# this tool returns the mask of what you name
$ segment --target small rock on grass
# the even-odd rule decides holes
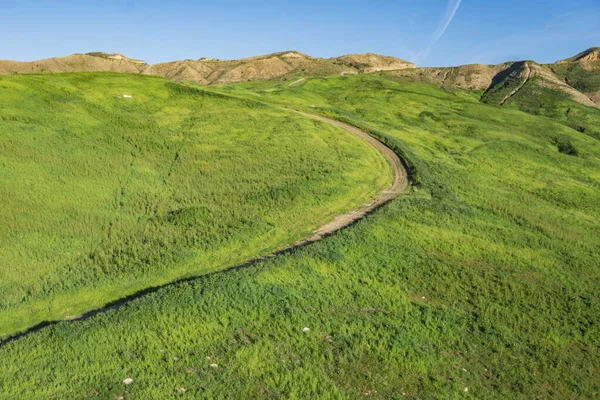
[[[128,385],[129,385],[133,383],[133,379],[131,378],[127,378],[123,380],[123,384]]]
[[[310,330],[310,328],[306,327],[304,329],[303,327],[303,332],[309,332]]]

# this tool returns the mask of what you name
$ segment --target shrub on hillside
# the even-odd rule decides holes
[[[553,141],[557,147],[559,152],[563,154],[574,156],[578,156],[578,151],[575,147],[571,142],[570,140],[561,138],[557,138]]]

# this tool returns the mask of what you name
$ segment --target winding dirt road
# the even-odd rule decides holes
[[[391,149],[384,144],[367,133],[351,125],[339,121],[316,115],[296,111],[298,114],[339,127],[361,138],[377,149],[385,157],[392,167],[394,178],[393,182],[387,189],[383,191],[373,200],[359,208],[342,215],[337,216],[333,221],[323,226],[313,233],[311,237],[296,242],[295,246],[299,246],[314,242],[343,228],[355,222],[382,205],[399,196],[408,186],[408,179],[407,172],[399,156]]]
[[[361,138],[380,151],[390,164],[394,175],[394,179],[391,185],[372,200],[358,208],[338,216],[331,222],[318,229],[309,237],[299,240],[294,244],[276,252],[253,259],[241,264],[216,272],[183,279],[160,286],[148,288],[141,291],[115,301],[104,307],[90,311],[78,317],[55,321],[43,322],[25,331],[0,341],[0,347],[18,339],[40,330],[47,326],[59,323],[70,323],[88,319],[98,314],[111,310],[117,309],[142,296],[156,291],[166,287],[198,279],[211,275],[218,274],[251,266],[265,260],[270,259],[315,242],[348,226],[364,217],[369,213],[397,197],[408,188],[408,175],[403,163],[397,154],[384,144],[367,133],[351,125],[332,119],[303,112],[287,109],[282,109],[294,113],[339,127]]]

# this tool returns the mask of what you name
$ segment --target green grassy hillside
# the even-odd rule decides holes
[[[184,395],[194,398],[525,398],[591,398],[600,391],[597,375],[600,369],[600,271],[600,142],[546,117],[532,116],[514,109],[482,104],[471,94],[447,91],[407,79],[382,76],[354,76],[328,79],[312,79],[292,87],[274,84],[247,84],[213,89],[344,119],[373,132],[406,158],[414,181],[412,192],[348,229],[311,246],[246,269],[228,272],[169,287],[87,320],[57,324],[0,348],[0,398],[172,398]],[[555,137],[570,141],[578,155],[561,153]],[[129,386],[122,383],[127,377],[134,380]]]
[[[580,104],[561,91],[550,88],[538,77],[534,77],[526,82],[514,95],[507,99],[503,106],[516,109],[534,115],[548,117],[565,125],[579,132],[600,140],[600,110]],[[492,89],[484,94],[482,100],[491,104],[498,104],[498,94],[502,92],[496,92]],[[524,84],[515,80],[512,84],[517,85]]]
[[[600,110],[582,105],[574,101],[564,94],[558,91],[547,88],[537,82],[537,78],[535,78],[523,87],[520,92],[506,102],[505,106],[512,107],[531,114],[548,117],[560,122],[577,131],[583,133],[600,140]]]
[[[557,76],[552,74],[551,70],[567,68],[567,64],[559,64],[543,67],[532,62],[520,62],[495,77],[494,82],[481,96],[481,101],[487,104],[502,105],[506,107],[515,108],[530,114],[549,117],[566,125],[573,129],[600,140],[600,109],[594,107],[594,103],[583,94],[585,90],[577,85],[570,85],[583,93],[575,92],[559,80]],[[593,85],[592,70],[589,76],[580,79]]]
[[[584,61],[580,62],[569,62],[547,65],[554,73],[561,77],[568,84],[579,91],[586,94],[600,104],[600,61]]]
[[[340,129],[264,105],[204,93],[152,77],[98,73],[0,77],[0,239],[0,337],[14,334],[44,321],[71,318],[144,289],[175,280],[222,269],[287,246],[343,213],[366,202],[391,182],[391,170],[382,155],[361,140]]]

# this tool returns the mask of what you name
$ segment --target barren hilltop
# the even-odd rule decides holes
[[[600,61],[600,47],[595,47],[587,50],[573,57],[558,61],[556,64],[561,64],[577,62],[593,62]]]
[[[143,61],[133,60],[119,54],[93,53],[87,54],[75,54],[64,57],[58,57],[36,61],[28,62],[22,62],[6,60],[0,60],[0,74],[4,75],[15,74],[41,73],[84,72],[100,71],[124,73],[140,73],[148,66]]]
[[[282,52],[236,60],[219,60],[211,58],[201,58],[197,60],[187,60],[148,65],[144,61],[132,59],[117,53],[92,52],[31,62],[0,61],[0,74],[20,74],[27,73],[101,71],[131,73],[139,73],[162,76],[174,81],[190,80],[205,84],[229,83],[258,80],[264,80],[300,76],[305,77],[367,73],[417,67],[411,63],[398,58],[373,54],[356,54],[327,59],[312,57],[297,51]]]
[[[486,65],[478,64],[453,67],[404,69],[393,72],[393,74],[410,77],[414,79],[465,90],[485,91],[483,101],[502,104],[526,86],[533,86],[557,91],[582,104],[593,107],[600,107],[600,48],[591,48],[573,57],[551,64],[544,65],[531,61],[508,62],[496,65]]]

